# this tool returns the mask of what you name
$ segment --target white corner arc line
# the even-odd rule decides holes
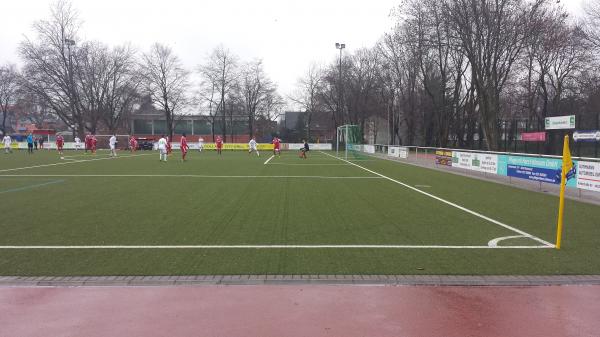
[[[412,186],[379,173],[359,165],[343,159],[342,159],[320,151],[324,154],[342,161],[347,162],[353,165],[366,171],[381,177],[405,187],[451,206],[473,215],[480,218],[505,228],[517,233],[523,236],[539,242],[549,247],[554,248],[554,245],[540,238],[516,228],[513,227],[474,211],[469,209],[421,190]]]
[[[98,158],[92,159],[82,160],[78,160],[48,164],[39,165],[33,166],[23,167],[7,169],[0,170],[0,172],[6,172],[22,170],[36,168],[54,166],[71,164],[78,163],[96,161],[102,160],[106,160],[122,158],[127,158],[141,156],[152,155],[150,154],[140,154],[136,155],[132,155],[113,157]]]
[[[493,239],[488,242],[488,246],[491,247],[495,248],[498,247],[498,243],[501,241],[510,239],[521,238],[526,237],[522,235],[517,235],[515,236],[509,236],[501,237]]]
[[[270,162],[269,161],[273,159],[275,155],[273,155],[267,159],[264,163],[264,165],[266,165]]]
[[[0,250],[43,250],[66,249],[545,249],[553,247],[544,245],[542,246],[500,246],[494,247],[477,245],[455,246],[450,245],[446,246],[442,245],[75,245],[71,246],[67,245],[29,245],[27,246],[0,246]]]

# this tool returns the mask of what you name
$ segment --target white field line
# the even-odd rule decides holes
[[[27,246],[0,246],[0,250],[35,250],[70,249],[538,249],[553,248],[547,245],[541,246],[498,246],[494,247],[488,246],[481,246],[425,245],[71,245],[29,245]]]
[[[518,238],[522,238],[525,237],[521,235],[518,235],[514,236],[508,236],[496,238],[492,240],[489,241],[488,244],[489,247],[497,247],[499,242],[505,240]]]
[[[64,180],[56,180],[52,181],[41,183],[30,185],[0,191],[0,194],[15,192],[17,192],[21,191],[45,186],[64,182]]]
[[[127,158],[141,156],[150,155],[152,154],[140,154],[138,155],[132,155],[113,157],[108,157],[98,158],[83,160],[76,160],[72,161],[47,164],[32,166],[25,167],[15,168],[0,170],[0,172],[7,172],[21,170],[36,168],[45,167],[64,165],[78,163],[105,160],[123,158]]]
[[[273,155],[267,159],[264,163],[264,165],[266,165],[270,162],[269,161],[273,159],[275,155]]]
[[[326,153],[322,153],[342,161],[347,162],[361,169],[376,175],[405,187],[451,206],[485,220],[510,230],[523,236],[539,242],[549,247],[554,248],[554,245],[540,238],[516,228],[508,225],[479,213],[469,209],[421,190],[412,186],[379,173],[354,163],[348,161],[344,159],[336,157]]]
[[[275,163],[271,163],[268,165],[274,165],[293,166],[350,166],[350,165],[343,163],[345,164],[329,163],[308,163],[304,164],[298,163],[277,163],[273,162]]]
[[[7,175],[0,175],[0,177],[126,177],[137,178],[160,177],[187,178],[287,178],[310,179],[382,179],[381,177],[375,176],[299,176],[291,175],[293,176],[279,175],[272,176],[264,175],[251,175],[247,176],[237,175],[172,175],[148,174],[146,175],[126,174],[71,174],[73,175],[66,174],[11,174]]]

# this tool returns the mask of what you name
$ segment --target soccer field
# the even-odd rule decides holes
[[[296,152],[287,152],[273,159],[268,151],[258,157],[242,152],[225,152],[219,157],[215,152],[191,153],[187,162],[181,162],[179,152],[174,152],[167,163],[160,163],[156,152],[122,153],[113,160],[104,151],[95,156],[70,151],[62,161],[55,152],[40,151],[31,156],[22,151],[0,157],[0,275],[180,275],[203,274],[587,274],[600,274],[600,207],[567,199],[563,247],[559,252],[554,247],[558,198],[512,187],[366,156],[353,157],[348,161],[336,157],[334,152],[311,151],[307,160],[299,159]]]

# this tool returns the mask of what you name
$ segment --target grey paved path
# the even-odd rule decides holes
[[[0,276],[0,287],[29,286],[151,286],[228,285],[296,285],[300,284],[363,285],[418,285],[441,286],[509,286],[564,285],[600,285],[600,275],[590,275],[516,276],[462,276],[440,275],[197,275],[195,276],[96,276],[62,277],[45,276],[37,277]]]

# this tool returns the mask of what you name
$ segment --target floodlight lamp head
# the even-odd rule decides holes
[[[335,43],[336,49],[340,49],[340,44],[339,43]]]

